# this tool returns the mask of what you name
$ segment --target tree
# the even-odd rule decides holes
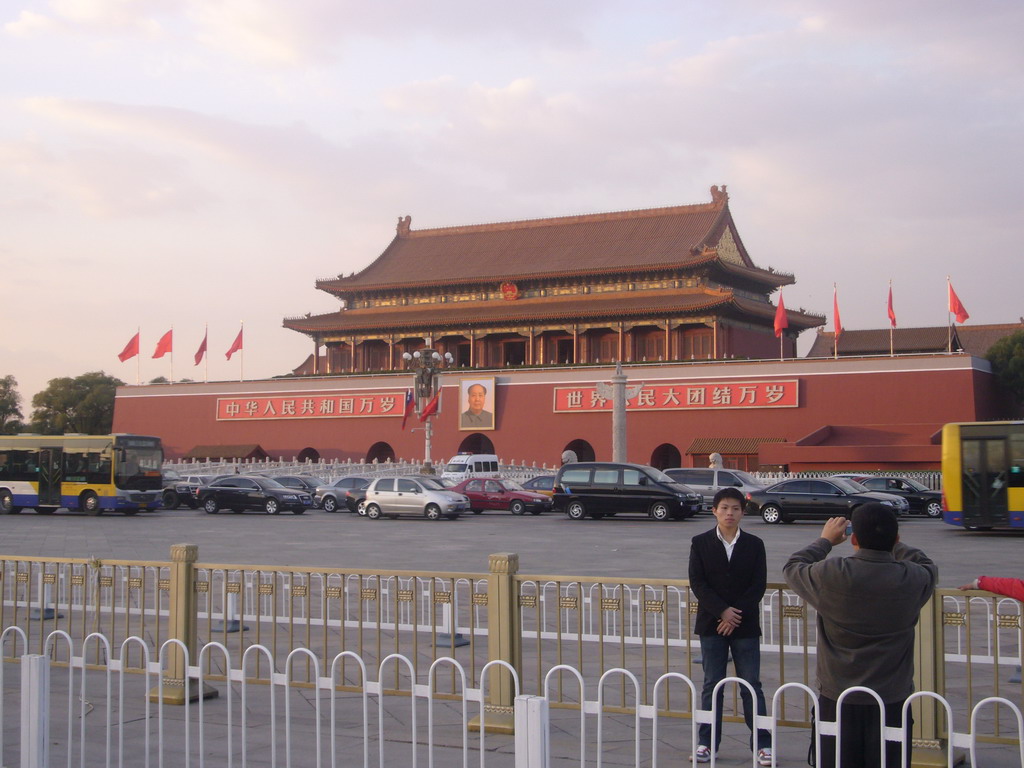
[[[997,341],[989,350],[986,356],[992,365],[997,380],[1015,397],[1018,402],[1024,402],[1024,331],[1019,331]]]
[[[114,399],[117,386],[123,385],[123,382],[102,372],[89,372],[74,378],[64,377],[50,380],[46,389],[33,396],[32,428],[43,434],[59,434],[67,432],[75,432],[87,434],[106,434],[112,430]]]
[[[0,378],[0,434],[12,434],[21,430],[22,424],[21,397],[17,390],[17,382],[14,376],[8,375]]]

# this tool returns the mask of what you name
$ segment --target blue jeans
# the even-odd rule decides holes
[[[757,704],[757,714],[766,715],[766,704],[760,681],[760,638],[756,636],[739,638],[714,634],[700,636],[704,680],[701,697],[701,708],[709,711],[712,707],[712,695],[716,684],[726,677],[728,656],[731,651],[737,677],[746,681],[754,688]],[[739,686],[746,725],[753,733],[753,720],[749,690],[744,686]],[[722,717],[724,690],[729,686],[723,686],[719,693],[716,717],[716,742],[713,749],[717,752],[722,736]],[[712,724],[702,723],[699,727],[699,744],[711,747]],[[757,749],[771,748],[771,736],[769,730],[757,729]]]

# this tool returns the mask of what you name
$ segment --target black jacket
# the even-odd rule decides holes
[[[731,560],[727,558],[724,545],[717,537],[717,527],[692,538],[689,562],[689,582],[699,604],[694,631],[696,635],[715,634],[720,616],[729,606],[742,610],[742,623],[731,635],[737,637],[760,636],[760,602],[766,591],[767,574],[766,555],[763,541],[754,535],[742,530],[733,552]]]

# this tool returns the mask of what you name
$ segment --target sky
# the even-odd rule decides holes
[[[887,328],[886,299],[890,279],[900,328],[947,324],[947,275],[974,323],[1015,323],[1024,313],[1021,284],[1024,213],[1024,4],[1007,0],[662,1],[524,0],[515,3],[305,0],[10,0],[0,6],[0,376],[15,375],[28,419],[32,397],[53,378],[100,370],[124,380],[262,378],[290,372],[313,351],[308,337],[282,328],[284,317],[335,311],[337,300],[314,287],[315,280],[362,270],[392,241],[398,216],[410,215],[415,229],[708,202],[710,185],[726,183],[739,233],[755,264],[795,274],[796,284],[782,289],[786,306],[831,316],[835,283],[844,328]],[[139,329],[142,355],[122,364],[116,355]],[[173,327],[174,357],[151,358],[159,337]],[[228,361],[224,355],[244,322],[244,352]],[[208,326],[209,368],[192,360]]]

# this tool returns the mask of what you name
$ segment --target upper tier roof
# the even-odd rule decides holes
[[[741,272],[769,287],[792,283],[792,276],[754,267],[732,225],[726,190],[711,187],[712,202],[693,205],[412,231],[410,217],[400,218],[397,234],[384,253],[358,274],[316,281],[318,288],[337,295],[416,286],[460,284],[544,277],[558,277],[656,270],[718,261],[714,248],[728,226],[740,258],[720,261],[734,273]]]

